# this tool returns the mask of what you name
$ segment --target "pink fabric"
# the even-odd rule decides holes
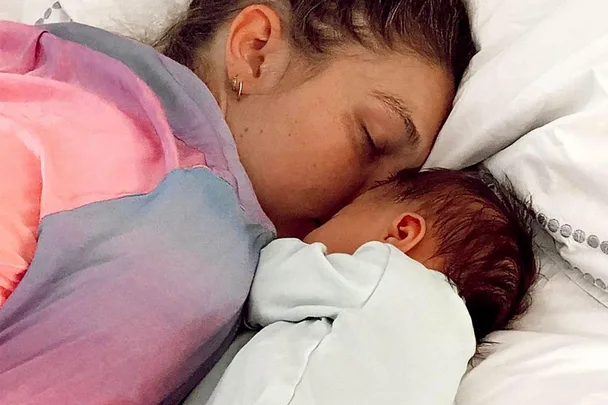
[[[40,216],[40,203],[41,187],[40,164],[39,160],[25,145],[22,140],[27,140],[28,133],[6,119],[0,109],[0,171],[4,179],[0,183],[0,305],[5,301],[21,279],[33,257],[35,251],[37,230]]]
[[[6,300],[26,271],[35,253],[38,224],[43,217],[61,211],[70,210],[89,203],[149,192],[155,188],[169,171],[177,168],[205,165],[205,159],[202,153],[174,139],[160,102],[150,88],[121,63],[76,44],[62,40],[31,27],[15,24],[9,33],[3,32],[0,37],[0,192],[0,305]],[[99,63],[113,71],[115,81],[103,81],[91,73],[87,66]],[[41,47],[52,48],[52,52],[40,52]],[[32,37],[25,48],[23,37]],[[130,97],[120,97],[121,92],[130,93]],[[141,102],[133,103],[134,98]]]

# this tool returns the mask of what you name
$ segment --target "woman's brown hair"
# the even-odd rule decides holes
[[[369,49],[377,51],[385,50],[412,51],[451,72],[458,85],[476,49],[472,36],[468,11],[462,0],[193,0],[187,12],[154,45],[167,56],[195,71],[198,51],[211,43],[220,27],[246,6],[253,4],[265,4],[275,9],[283,18],[289,28],[291,43],[304,55],[309,57],[323,56],[347,44],[358,43]]]

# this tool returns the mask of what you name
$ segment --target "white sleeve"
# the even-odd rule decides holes
[[[335,319],[307,319],[298,323],[276,322],[265,328],[244,347],[227,370],[210,403],[214,405],[347,405],[354,404],[451,405],[468,362],[475,350],[475,341],[471,321],[463,302],[442,274],[429,270],[391,247],[379,244],[367,244],[351,256],[365,263],[376,261],[381,269],[379,258],[385,257],[386,263],[371,291],[361,305],[335,309]],[[341,263],[351,266],[352,262],[339,256],[337,260],[331,254],[332,267],[342,276],[350,274],[350,269],[342,268]],[[280,304],[276,307],[288,308],[283,314],[289,314],[289,305]],[[383,256],[382,249],[388,249],[388,254]]]
[[[320,243],[308,244],[296,239],[278,239],[262,250],[258,267],[249,296],[249,308],[248,323],[253,326],[265,326],[278,321],[298,322],[310,318],[326,318],[335,319],[339,312],[346,308],[361,308],[369,298],[382,277],[389,257],[390,251],[386,245],[378,243],[373,255],[356,255],[336,254],[326,255],[326,247]]]

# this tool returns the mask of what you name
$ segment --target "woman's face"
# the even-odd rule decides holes
[[[453,79],[446,71],[412,55],[376,56],[371,53],[362,51],[357,54],[339,58],[319,73],[295,86],[278,93],[246,96],[230,107],[227,120],[235,138],[240,156],[264,210],[277,227],[280,236],[302,237],[376,182],[385,179],[401,169],[421,167],[428,155],[435,138],[449,111],[454,93]]]

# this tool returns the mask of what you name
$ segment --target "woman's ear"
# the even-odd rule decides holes
[[[284,35],[281,19],[278,13],[269,6],[261,5],[251,5],[242,10],[232,22],[226,43],[225,60],[229,84],[235,77],[238,82],[243,82],[242,94],[264,94],[278,85],[288,67],[290,58],[290,47],[288,39]]]
[[[407,253],[418,245],[422,240],[426,234],[426,222],[423,217],[415,213],[406,212],[400,215],[392,222],[386,235],[384,241],[394,246],[403,252]]]

